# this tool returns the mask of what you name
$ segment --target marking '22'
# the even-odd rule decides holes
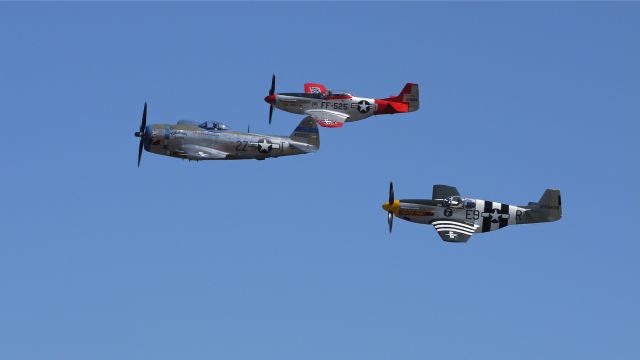
[[[247,141],[236,141],[236,145],[237,143],[235,150],[238,151],[248,151],[247,149],[249,142]]]

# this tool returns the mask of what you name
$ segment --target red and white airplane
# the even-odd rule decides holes
[[[390,114],[412,112],[419,109],[419,89],[417,84],[407,83],[402,90],[399,95],[381,99],[357,97],[345,92],[328,90],[323,84],[308,83],[304,84],[305,93],[275,93],[275,75],[273,75],[269,94],[264,100],[270,104],[269,117],[269,123],[271,123],[274,106],[285,111],[309,116],[321,126],[326,127],[342,127],[344,123],[361,120],[374,115]]]

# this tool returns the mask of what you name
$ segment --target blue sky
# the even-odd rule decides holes
[[[257,359],[557,359],[637,359],[640,328],[639,250],[635,204],[639,202],[637,153],[640,88],[640,5],[631,3],[318,3],[190,4],[164,3],[0,3],[0,117],[4,129],[0,253],[0,358],[7,359]],[[421,109],[416,113],[372,118],[337,129],[321,129],[321,150],[317,154],[261,161],[190,162],[144,153],[141,168],[136,168],[137,130],[144,101],[149,101],[149,122],[165,123],[183,119],[222,121],[235,128],[275,134],[290,134],[300,117],[276,110],[273,125],[267,126],[268,105],[263,102],[272,73],[278,74],[278,91],[301,91],[304,82],[317,82],[365,96],[384,97],[398,93],[406,81],[421,85]],[[464,195],[515,204],[537,200],[547,186],[562,189],[565,218],[555,223],[510,227],[494,233],[474,235],[468,244],[443,243],[432,228],[396,220],[390,237],[382,208],[390,179],[395,182],[397,198],[430,197],[432,183],[456,185]]]

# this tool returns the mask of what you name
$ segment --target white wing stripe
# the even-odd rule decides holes
[[[449,225],[453,225],[458,226],[469,229],[469,230],[473,231],[479,226],[475,224],[471,225],[460,222],[450,221],[434,221],[433,220],[432,225],[436,226]]]
[[[465,231],[453,228],[440,228],[442,229],[437,229],[438,232],[446,232],[451,231],[461,233],[470,236],[474,234],[466,231]]]
[[[458,221],[440,220],[436,220],[431,223],[436,224],[446,224],[444,223],[453,224],[458,224],[467,226],[471,227],[475,227],[479,225],[473,224],[469,224],[462,222]]]
[[[433,226],[437,229],[440,228],[446,228],[444,227],[450,228],[448,227],[454,228],[458,228],[467,231],[475,232],[475,229],[462,226],[455,224],[438,224]]]
[[[447,232],[451,231],[466,235],[468,235],[470,236],[474,234],[466,231],[455,229],[439,229],[436,231],[441,232]]]

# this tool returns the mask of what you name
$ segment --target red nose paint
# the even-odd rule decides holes
[[[274,104],[275,102],[275,94],[271,94],[273,95],[269,95],[264,98],[265,102],[269,103],[270,104]]]

